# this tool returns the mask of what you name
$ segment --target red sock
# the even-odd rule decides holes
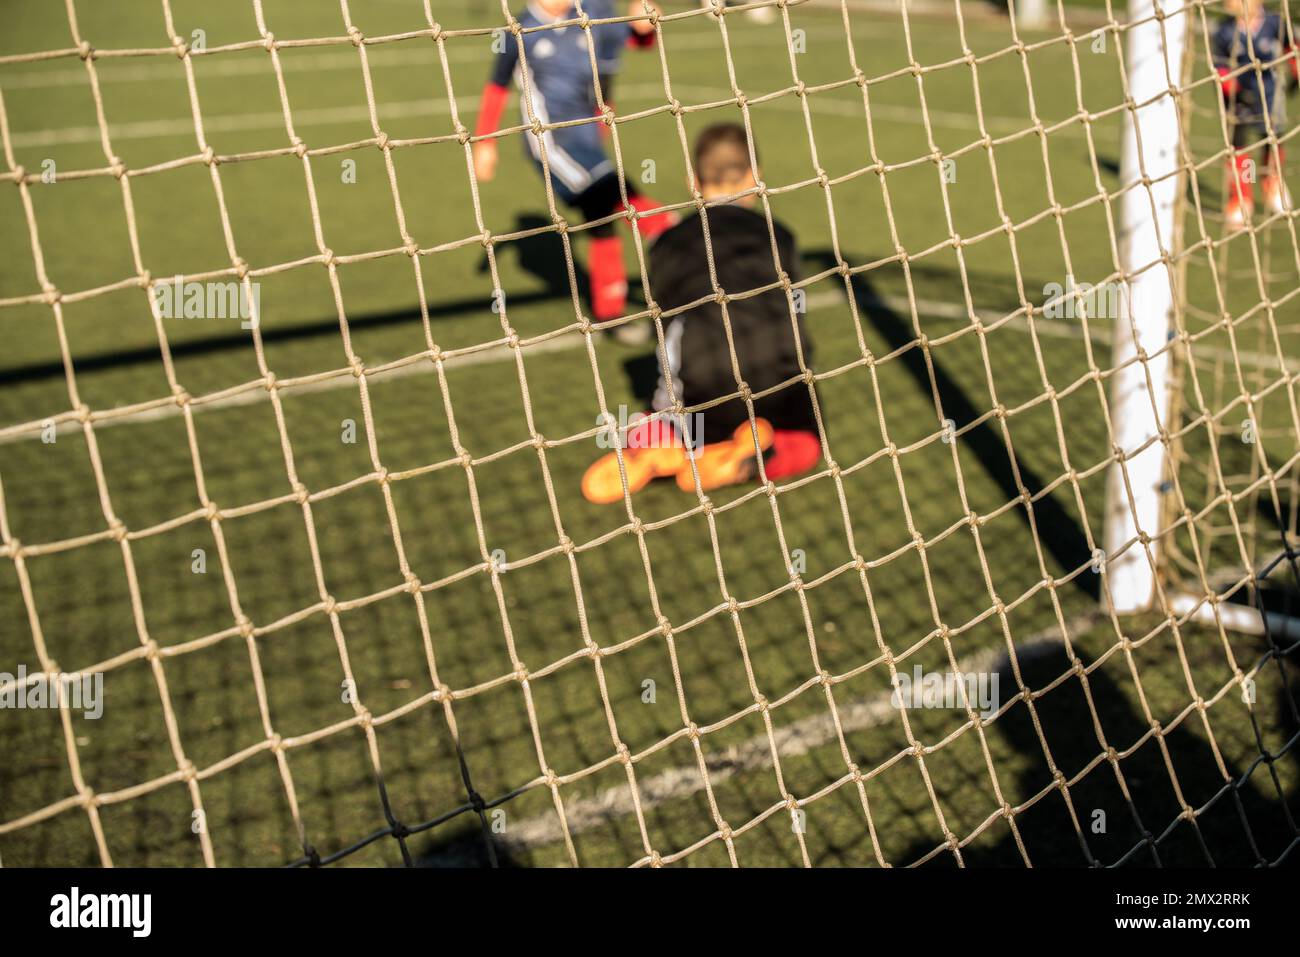
[[[625,447],[629,449],[646,448],[667,448],[683,445],[671,421],[666,418],[654,419],[642,418],[635,425],[630,423],[627,433]]]
[[[1285,159],[1285,149],[1281,146],[1277,146],[1275,156],[1272,148],[1267,148],[1265,152],[1265,165],[1264,176],[1271,179],[1281,180],[1284,161]]]
[[[798,430],[783,430],[777,429],[772,450],[764,462],[764,470],[769,480],[795,476],[804,473],[813,467],[821,457],[821,445],[818,435],[814,432]]]
[[[644,239],[653,239],[676,223],[677,217],[673,212],[664,212],[638,218],[636,225]],[[637,195],[629,198],[630,203],[635,210],[640,213],[649,213],[660,208],[661,204],[644,195]]]
[[[1229,202],[1237,201],[1239,195],[1242,203],[1250,205],[1253,201],[1253,182],[1246,177],[1252,161],[1248,155],[1238,155],[1230,164]]]
[[[627,286],[622,254],[621,239],[617,236],[591,237],[589,249],[589,269],[591,288],[592,309],[596,322],[602,322],[621,317],[626,303]]]

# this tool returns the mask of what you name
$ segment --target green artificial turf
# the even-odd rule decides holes
[[[1048,282],[1103,281],[1118,269],[1102,191],[1117,190],[1121,116],[1053,125],[1123,103],[1118,47],[1078,46],[1078,78],[1065,42],[967,63],[1013,44],[1003,20],[919,21],[853,11],[851,40],[868,98],[855,83],[840,11],[805,5],[788,10],[807,47],[790,62],[784,24],[725,18],[735,84],[746,95],[773,215],[794,230],[804,257],[812,363],[834,463],[769,495],[755,485],[715,493],[710,510],[669,483],[654,484],[625,506],[591,506],[578,493],[600,407],[642,409],[655,372],[650,350],[570,333],[509,353],[502,324],[437,45],[426,36],[366,46],[379,122],[389,138],[447,138],[392,150],[398,196],[427,297],[426,325],[382,152],[372,145],[309,159],[324,244],[337,256],[388,253],[338,267],[342,317],[319,255],[302,160],[289,154],[216,166],[231,233],[226,237],[209,166],[193,163],[128,179],[142,263],[154,278],[230,269],[232,252],[255,269],[299,263],[260,277],[264,362],[279,380],[320,377],[279,391],[280,413],[262,387],[192,415],[154,414],[94,426],[106,502],[80,425],[0,441],[0,476],[8,534],[28,548],[66,542],[23,559],[47,652],[64,671],[108,667],[103,719],[70,718],[77,761],[116,865],[200,865],[195,792],[218,865],[275,865],[304,860],[286,779],[312,850],[351,864],[568,864],[607,865],[667,858],[703,865],[910,864],[954,838],[964,863],[1247,863],[1278,859],[1296,837],[1295,668],[1266,663],[1249,708],[1231,678],[1266,655],[1268,642],[1150,615],[1116,621],[1096,614],[1108,440],[1103,412],[1109,347],[1069,318],[975,325],[1042,301]],[[121,184],[109,175],[30,186],[45,271],[59,291],[78,401],[96,412],[170,396],[158,333],[136,276]],[[75,803],[16,829],[3,827],[77,795],[58,712],[0,709],[0,860],[9,865],[99,864],[89,811]],[[529,340],[578,323],[564,253],[540,183],[514,134],[478,203],[494,246],[510,330]],[[1237,349],[1296,354],[1296,240],[1282,222],[1187,258],[1188,329],[1237,316]],[[1217,415],[1189,432],[1179,473],[1190,508],[1213,499],[1211,443],[1230,477],[1278,468],[1298,451],[1285,382],[1256,403],[1266,432],[1247,446],[1229,331],[1218,326],[1199,340],[1201,399],[1185,372],[1188,416]],[[0,65],[0,82],[16,163],[63,172],[107,167],[85,67],[76,57]],[[113,152],[131,171],[199,154],[182,61],[144,54],[95,60]],[[205,139],[221,157],[290,146],[269,53],[255,48],[192,58]],[[663,203],[688,202],[683,151],[658,52],[628,54],[614,91],[622,165]],[[295,131],[312,150],[373,137],[359,52],[346,42],[280,50]],[[0,429],[53,419],[74,409],[51,306],[35,301],[1,309]],[[733,97],[722,34],[711,16],[666,21],[662,52],[688,138],[709,123],[743,119]],[[1036,701],[1041,737],[1022,699],[981,730],[959,708],[907,710],[890,708],[886,648],[902,670],[946,671],[954,660],[998,675],[1004,705],[1020,690],[1004,660],[1009,640]],[[191,397],[209,396],[262,378],[252,336],[234,320],[166,319],[162,327],[177,382]],[[170,46],[159,3],[77,3],[80,32],[100,50]],[[0,300],[41,293],[20,190],[0,188]],[[0,561],[0,670],[39,669],[28,606],[14,561]],[[0,55],[74,47],[61,4],[9,3]],[[1212,89],[1199,88],[1191,140],[1207,233],[1217,238],[1222,175]],[[208,47],[259,39],[252,4],[175,0],[175,33],[204,29]],[[471,127],[493,40],[487,32],[443,41],[461,122]],[[263,0],[267,28],[280,40],[347,35],[335,4]],[[420,2],[351,3],[355,25],[368,37],[427,29]],[[428,358],[357,386],[343,337],[368,369],[437,348],[467,351],[439,372]],[[502,25],[495,6],[439,9],[447,30]],[[344,686],[345,658],[370,716],[381,775]],[[1278,546],[1255,495],[1239,506],[1266,554]],[[1212,571],[1234,567],[1235,541],[1222,533],[1206,548]],[[427,587],[420,603],[405,589],[389,506],[411,574]],[[585,237],[574,232],[579,308],[585,309]],[[198,489],[222,510],[223,560]],[[626,242],[634,310],[644,308],[634,245]],[[1258,364],[1243,373],[1251,390],[1280,378]],[[1072,674],[1060,622],[1089,676]],[[108,533],[107,509],[130,534],[128,549]],[[428,649],[451,706],[435,701]],[[269,739],[255,690],[261,672],[272,735]],[[177,748],[199,775],[193,787],[178,772]],[[1224,505],[1200,524],[1231,528]],[[955,156],[953,183],[931,157]],[[1202,238],[1193,206],[1184,242]],[[314,500],[295,501],[291,471]],[[234,602],[256,635],[240,635]],[[348,608],[327,614],[321,592]]]

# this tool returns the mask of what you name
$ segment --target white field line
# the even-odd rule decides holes
[[[107,418],[93,422],[96,429],[165,420],[182,414],[181,406],[167,404],[122,417]],[[445,360],[445,367],[450,370],[468,366],[514,360],[513,350],[507,345],[499,345]],[[583,346],[583,336],[576,331],[522,347],[525,359],[544,354],[566,352]],[[917,316],[956,320],[970,320],[966,306],[955,303],[917,299],[916,304]],[[251,405],[266,401],[265,391],[251,389],[225,398],[190,406],[194,413]],[[349,370],[331,378],[290,387],[289,391],[295,396],[356,387]],[[368,384],[374,385],[432,372],[428,362],[414,362],[396,368],[367,374]],[[1083,330],[1079,325],[1041,319],[1035,323],[1035,330],[1041,338],[1083,340]],[[815,309],[843,305],[846,301],[838,291],[824,291],[807,296],[806,308]],[[1279,368],[1277,357],[1240,350],[1236,355],[1244,365],[1275,370]],[[878,296],[876,301],[893,311],[907,316],[911,316],[911,306],[906,296]],[[1095,321],[1092,325],[1092,342],[1109,346],[1113,337],[1111,327]],[[1232,362],[1231,350],[1203,347],[1196,352],[1197,360],[1216,359]],[[81,430],[80,422],[62,422],[56,428],[57,435]],[[986,323],[996,322],[1004,317],[994,312],[976,311],[977,318]],[[23,434],[0,435],[0,445],[33,438]],[[1023,316],[1018,316],[1010,323],[1023,330],[1028,324]]]
[[[98,126],[83,126],[11,134],[15,149],[99,142]],[[193,135],[192,118],[110,124],[110,134],[115,141]],[[0,74],[0,88],[7,90],[85,85],[85,71],[75,68],[55,71],[28,71],[7,76]],[[359,69],[355,51],[341,50],[283,57],[286,74]],[[279,111],[205,116],[205,129],[214,132],[233,132],[282,128],[284,119]],[[102,82],[160,82],[179,75],[173,63],[150,63],[102,69]],[[303,127],[369,121],[368,107],[358,106],[295,110],[295,122]],[[221,58],[209,65],[198,59],[198,79],[269,74],[262,60]],[[399,118],[449,115],[449,107],[442,98],[380,104],[380,117]],[[438,59],[431,51],[395,50],[372,54],[371,70],[398,67],[435,67]],[[669,51],[711,48],[721,43],[717,31],[701,28],[668,40]],[[918,125],[924,124],[918,107],[873,105],[872,118]],[[817,112],[863,117],[863,109],[855,101],[840,102],[815,95],[810,101]],[[931,124],[960,129],[978,129],[975,117],[968,113],[930,111]],[[650,102],[663,99],[662,84],[644,84],[615,90],[616,97]],[[1016,133],[1030,126],[1028,118],[987,117],[990,132]],[[730,90],[681,87],[680,93],[709,100],[730,99]],[[772,37],[743,34],[730,40],[731,46],[771,45]],[[482,52],[459,48],[447,53],[451,62],[483,60]],[[810,36],[843,39],[839,28],[803,28]],[[458,110],[469,111],[477,105],[477,96],[456,98]],[[791,97],[773,101],[779,108],[800,110],[799,103]],[[1098,126],[1096,131],[1105,138],[1116,135],[1110,126]],[[1059,133],[1081,136],[1083,130],[1065,126]]]
[[[101,66],[98,79],[102,86],[131,83],[183,82],[184,73],[176,59],[159,57],[155,61]],[[208,79],[263,75],[269,80],[274,76],[263,51],[251,51],[252,55],[237,57],[227,54],[193,57],[199,83]],[[282,50],[282,68],[285,74],[359,71],[358,55],[351,47],[320,52],[305,52],[295,49]],[[372,71],[394,68],[439,68],[440,60],[436,48],[430,43],[419,50],[411,48],[415,40],[369,47],[369,64]],[[78,66],[0,74],[0,88],[7,90],[85,87],[88,81],[84,69]],[[688,50],[722,46],[719,31],[714,28],[668,33],[667,48],[670,55],[678,49]],[[451,40],[446,57],[452,63],[490,62],[492,55],[483,51],[492,38],[486,34],[481,40],[483,47],[471,49],[464,41]],[[783,37],[743,34],[729,38],[732,47],[780,43]],[[835,28],[804,28],[808,38],[843,39],[843,31]],[[863,30],[862,35],[882,35],[887,31]],[[890,31],[889,36],[899,35],[899,31]]]
[[[595,796],[570,799],[564,806],[568,832],[573,836],[636,812],[630,789],[626,784],[607,788]],[[772,765],[772,749],[765,733],[723,750],[704,755],[712,787],[743,773],[764,770]],[[821,747],[837,744],[837,732],[830,712],[818,713],[773,730],[777,753],[784,759],[800,756]],[[636,781],[643,814],[668,802],[685,798],[705,788],[698,766],[682,765]],[[563,840],[565,829],[552,811],[510,825],[493,839],[510,852],[553,844]],[[844,732],[850,733],[892,723],[898,710],[891,701],[892,692],[887,691],[836,706]],[[1060,628],[1050,628],[1015,644],[1018,658],[1046,654],[1061,644]],[[958,660],[958,672],[965,674],[990,671],[1005,655],[1004,647],[984,649]],[[1070,635],[1077,635],[1093,625],[1102,615],[1100,611],[1083,614],[1065,622]],[[1004,700],[1019,691],[998,688]]]
[[[108,132],[114,141],[194,136],[193,119],[187,118],[110,123]],[[280,110],[231,114],[204,114],[203,126],[207,133],[234,133],[283,128],[284,118]],[[99,143],[99,126],[79,126],[59,129],[12,133],[10,138],[16,150],[74,144]],[[353,106],[294,109],[295,127],[302,128],[369,122],[368,106]],[[430,97],[422,100],[383,102],[376,105],[381,121],[451,115],[449,105],[441,98]],[[864,120],[866,113],[859,100],[838,99],[822,94],[807,98],[812,112]],[[872,120],[919,126],[925,125],[918,107],[875,103],[871,108]],[[615,89],[617,102],[638,104],[662,102],[664,97],[662,84],[645,83]],[[978,131],[978,121],[973,114],[930,110],[931,127]],[[733,99],[732,91],[719,87],[674,86],[677,96],[704,103]],[[1031,128],[1031,120],[986,116],[986,124],[991,133],[1011,134]],[[790,111],[802,111],[799,101],[791,95],[758,105]],[[465,116],[477,109],[478,96],[457,97],[457,110]],[[1083,138],[1082,125],[1062,127],[1051,135]],[[1093,127],[1096,139],[1116,139],[1118,134],[1108,125]]]

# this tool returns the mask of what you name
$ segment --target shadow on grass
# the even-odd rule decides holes
[[[966,866],[1024,866],[1026,857],[1035,866],[1248,866],[1281,862],[1300,838],[1289,804],[1296,796],[1294,789],[1285,794],[1270,765],[1275,762],[1296,762],[1293,733],[1275,753],[1268,754],[1251,717],[1259,755],[1244,768],[1225,756],[1222,772],[1195,712],[1189,712],[1180,727],[1164,735],[1163,747],[1136,706],[1125,665],[1118,665],[1122,680],[1102,667],[1088,675],[1087,686],[1074,674],[1036,700],[1037,724],[1022,701],[992,724],[993,731],[1022,756],[1016,780],[1002,782],[1012,806],[1043,796],[1014,817],[1024,853],[1006,823],[996,822],[987,833],[1001,833],[996,841],[977,840],[961,852]],[[1027,688],[1040,691],[1061,677],[1064,648],[1051,645],[1045,653],[1018,656],[1021,674]],[[1043,792],[1053,781],[1045,750],[1070,783],[1068,801],[1061,790]],[[1016,687],[1009,661],[1004,657],[998,669],[1000,687]],[[934,844],[914,845],[902,860],[914,863],[936,849]],[[955,866],[955,857],[945,848],[928,861],[927,866]],[[1145,742],[1113,763],[1105,758],[1105,745],[1124,753],[1147,735]],[[1177,792],[1198,812],[1194,822],[1182,817]],[[1293,678],[1281,686],[1280,698],[1293,698],[1300,690]],[[1230,701],[1219,701],[1219,721]]]
[[[901,350],[896,358],[923,394],[937,394],[944,418],[952,419],[958,430],[966,428],[984,413],[931,353],[929,360],[921,349],[915,347],[915,336],[909,320],[886,304],[863,273],[850,278],[857,305],[892,351]],[[1031,468],[1016,457],[994,425],[987,421],[971,427],[959,437],[967,445],[1008,500],[1019,498],[1022,486],[1032,495],[1041,491],[1048,483]],[[1032,510],[1037,537],[1063,570],[1072,571],[1090,562],[1090,550],[1082,527],[1054,495],[1046,495],[1029,506],[1018,506],[1015,513],[1028,523]],[[831,251],[815,251],[806,255],[820,271],[836,267],[839,261]],[[1073,583],[1092,597],[1099,597],[1099,577],[1086,575],[1075,578]]]

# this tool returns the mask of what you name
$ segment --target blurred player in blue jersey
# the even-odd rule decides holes
[[[1267,212],[1274,213],[1290,210],[1290,199],[1283,175],[1283,147],[1279,144],[1274,150],[1266,142],[1270,132],[1280,138],[1285,132],[1285,99],[1278,87],[1280,71],[1284,73],[1289,92],[1294,90],[1300,78],[1292,29],[1283,17],[1265,10],[1261,0],[1227,0],[1228,15],[1217,24],[1211,36],[1211,48],[1227,110],[1232,145],[1236,152],[1229,162],[1227,196],[1224,208],[1225,223],[1234,229],[1242,226],[1254,210],[1253,184],[1255,179],[1251,148],[1263,143],[1260,184]]]
[[[598,113],[589,43],[593,45],[602,98],[610,106],[612,83],[624,48],[653,46],[655,35],[653,24],[647,19],[590,26],[590,34],[577,24],[523,33],[524,59],[521,63],[516,37],[506,36],[482,95],[475,136],[487,136],[497,131],[513,77],[523,94],[525,69],[533,116],[521,94],[522,123],[531,124],[533,118],[545,125],[592,119]],[[540,138],[531,131],[523,133],[528,154],[540,172],[543,148],[556,198],[580,211],[586,221],[603,218],[623,209],[620,185],[624,186],[630,203],[639,213],[650,213],[660,205],[640,194],[630,182],[621,182],[615,165],[606,153],[602,137],[608,130],[599,120],[544,131]],[[591,229],[588,260],[593,318],[599,322],[615,319],[624,312],[627,289],[621,242],[612,222]],[[523,28],[530,29],[581,17],[574,0],[532,0],[517,18]],[[647,15],[642,0],[633,0],[626,15],[615,9],[614,0],[582,0],[581,9],[591,20]],[[495,138],[474,143],[475,176],[482,182],[495,176],[498,154]],[[653,239],[677,219],[671,214],[659,213],[639,218],[636,225],[644,238]]]

